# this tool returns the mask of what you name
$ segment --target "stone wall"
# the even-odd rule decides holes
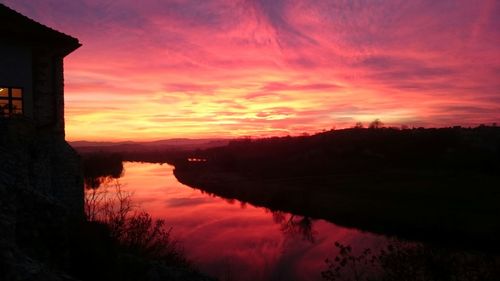
[[[46,49],[38,48],[33,50],[33,74],[34,120],[38,129],[58,136],[64,139],[64,85],[63,62],[63,57]]]
[[[41,133],[27,120],[9,120],[0,120],[0,131],[5,132],[0,135],[0,147],[3,151],[0,160],[0,181],[4,184],[25,186],[45,196],[52,198],[76,216],[83,216],[83,180],[80,157],[66,141],[60,137]]]
[[[69,267],[71,228],[83,220],[83,178],[81,172],[79,157],[67,143],[59,137],[40,136],[31,122],[20,119],[0,119],[0,280],[71,280],[71,278],[58,273],[59,270],[66,271]]]
[[[53,75],[53,61],[51,56],[41,50],[34,51],[33,60],[33,80],[34,102],[34,120],[37,127],[47,130],[55,124],[56,120],[55,97]]]

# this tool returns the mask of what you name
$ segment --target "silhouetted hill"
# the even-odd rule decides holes
[[[401,129],[388,128],[366,129],[358,128],[330,131],[310,136],[236,140],[225,146],[191,152],[187,158],[175,161],[175,174],[181,182],[226,197],[234,198],[275,209],[331,220],[335,223],[387,234],[397,234],[406,237],[466,245],[500,250],[500,223],[498,219],[500,195],[500,128],[482,126],[477,128]]]
[[[207,149],[195,152],[192,156],[208,159],[207,165],[252,175],[252,177],[269,178],[277,178],[285,175],[304,176],[349,173],[357,174],[370,172],[385,171],[392,169],[400,170],[404,169],[411,170],[455,171],[464,170],[492,174],[500,172],[500,127],[457,128],[425,129],[411,129],[403,130],[391,128],[369,129],[354,129],[334,130],[310,136],[292,137],[279,137],[253,140],[249,139],[231,141],[227,146]]]
[[[75,148],[78,152],[82,153],[99,152],[97,151],[113,153],[123,152],[135,152],[139,151],[143,152],[150,151],[175,150],[185,150],[204,149],[214,147],[227,145],[230,141],[226,139],[198,139],[176,138],[175,139],[171,139],[143,142],[126,141],[120,142],[102,142],[80,141],[76,141],[70,142],[70,145]]]

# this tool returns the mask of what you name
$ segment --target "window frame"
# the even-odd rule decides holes
[[[10,118],[18,116],[24,116],[25,110],[24,96],[25,94],[24,87],[12,86],[8,86],[0,85],[0,89],[1,88],[7,89],[7,97],[4,97],[0,96],[0,100],[6,100],[8,105],[8,109],[7,114],[2,114],[1,113],[0,118]],[[20,113],[16,113],[14,112],[13,101],[21,101],[21,111]],[[21,92],[21,97],[13,97],[13,89],[19,89]]]

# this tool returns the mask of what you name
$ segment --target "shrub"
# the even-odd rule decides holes
[[[124,191],[119,181],[115,180],[111,183],[107,183],[99,188],[86,190],[85,203],[85,214],[88,221],[105,225],[109,232],[111,239],[116,242],[120,252],[136,256],[147,259],[160,261],[168,264],[188,266],[189,264],[183,255],[178,242],[171,237],[171,228],[167,228],[164,220],[159,219],[155,220],[146,212],[137,210],[137,206],[132,203],[132,193]]]
[[[430,280],[437,281],[487,281],[500,280],[500,259],[496,256],[483,253],[476,253],[438,248],[427,245],[394,240],[376,254],[370,249],[366,249],[359,255],[354,254],[352,248],[336,241],[335,246],[338,250],[338,255],[333,259],[326,259],[328,269],[320,273],[324,280],[360,281],[398,281],[402,280],[413,281],[426,281]]]

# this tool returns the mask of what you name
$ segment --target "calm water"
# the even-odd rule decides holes
[[[261,207],[257,207],[237,201],[212,196],[178,182],[173,174],[174,167],[169,165],[150,164],[126,162],[124,176],[120,180],[125,190],[133,192],[133,200],[154,217],[165,219],[168,225],[173,227],[173,235],[181,241],[187,257],[195,263],[200,270],[221,280],[321,280],[320,272],[326,269],[325,258],[335,256],[336,252],[333,243],[337,241],[362,249],[367,247],[378,248],[386,239],[380,236],[338,226],[322,220],[312,220],[287,213],[271,211]]]

